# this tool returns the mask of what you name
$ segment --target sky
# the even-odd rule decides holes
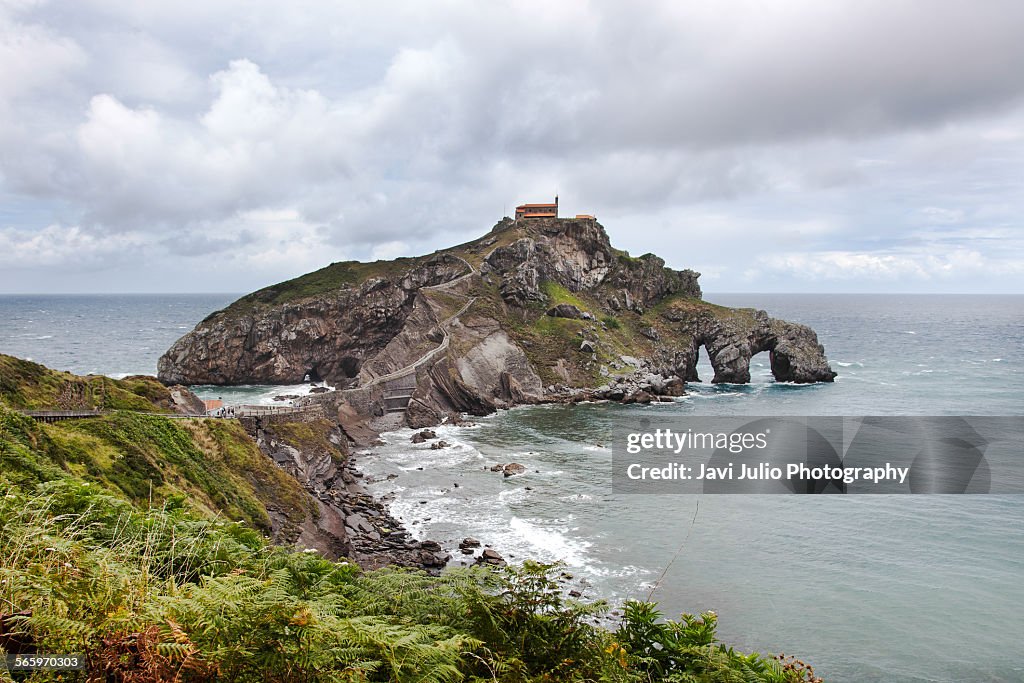
[[[0,292],[246,292],[340,261],[422,254],[479,237],[519,203],[560,200],[563,213],[595,213],[616,246],[636,254],[655,252],[672,267],[697,269],[707,292],[924,292],[1024,293],[1024,5],[1016,0],[767,2],[396,1],[390,2],[215,0],[163,2],[0,0]]]

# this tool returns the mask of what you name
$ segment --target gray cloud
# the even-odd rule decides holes
[[[54,276],[61,291],[76,286],[72,255],[98,265],[129,251],[155,273],[172,261],[189,289],[247,290],[343,258],[385,257],[435,249],[482,233],[516,202],[560,192],[569,210],[597,212],[618,242],[637,252],[656,251],[675,265],[703,268],[706,289],[782,288],[1022,290],[1019,179],[1024,168],[1024,63],[1024,6],[1017,2],[647,3],[393,3],[374,9],[362,3],[193,1],[170,4],[88,0],[61,4],[25,1],[0,3],[0,244],[20,258],[18,280],[0,275],[0,290],[26,286],[25,269]],[[125,274],[125,289],[140,280]]]

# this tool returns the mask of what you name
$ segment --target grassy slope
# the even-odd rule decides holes
[[[120,381],[102,376],[78,376],[70,373],[53,370],[39,364],[0,353],[0,398],[10,407],[27,410],[36,409],[96,409],[100,408],[149,412],[172,412],[172,404],[169,390],[153,377],[130,377]]]
[[[181,499],[205,514],[222,514],[268,533],[272,526],[265,507],[272,505],[280,509],[289,521],[298,523],[307,517],[306,497],[299,484],[263,455],[237,422],[200,419],[168,419],[157,414],[170,408],[169,390],[153,378],[140,377],[118,380],[97,376],[82,377],[0,354],[0,469],[9,480],[25,485],[71,476],[97,484],[137,504],[163,504],[166,500]],[[42,424],[20,415],[14,410],[107,408],[116,412],[93,418]]]
[[[662,314],[671,308],[691,315],[706,311],[719,318],[730,317],[748,320],[753,316],[753,309],[732,309],[681,296],[667,297],[641,315],[630,311],[619,311],[612,317],[603,312],[603,304],[589,292],[572,292],[557,283],[547,281],[540,284],[548,302],[539,303],[524,311],[513,311],[502,302],[496,285],[482,287],[474,293],[480,297],[470,312],[500,319],[508,331],[524,348],[545,385],[564,383],[564,379],[555,368],[560,360],[569,373],[571,385],[582,387],[596,387],[608,381],[600,372],[601,365],[605,366],[611,376],[630,373],[634,369],[628,366],[615,371],[611,366],[621,355],[642,356],[652,353],[656,345],[640,331],[652,327],[657,329],[664,343],[684,348],[692,341],[678,332],[677,327],[663,318]],[[558,318],[545,315],[548,308],[561,303],[568,303],[590,312],[601,320],[593,321]],[[596,340],[596,360],[579,350],[583,338],[581,330],[587,339]],[[600,324],[610,319],[615,320],[610,324]]]
[[[227,313],[240,315],[258,308],[267,308],[330,293],[342,289],[354,286],[374,277],[395,277],[414,269],[431,255],[417,257],[404,257],[387,261],[363,262],[353,261],[337,262],[320,269],[293,279],[269,286],[240,298],[225,309]],[[475,240],[437,252],[451,254],[464,259],[478,269],[485,255],[495,248],[509,244],[525,234],[521,229],[513,227],[496,233],[491,233]],[[483,243],[494,237],[496,242],[484,246]]]
[[[267,458],[236,422],[201,419],[171,420],[160,416],[121,412],[90,419],[65,421],[54,424],[39,423],[0,405],[0,470],[9,481],[25,486],[70,477],[94,483],[138,505],[160,505],[170,500],[185,501],[202,514],[220,514],[268,533],[271,527],[265,506],[274,505],[296,524],[307,516],[306,498],[299,484]]]
[[[243,297],[227,307],[229,312],[244,312],[254,307],[275,306],[327,293],[355,285],[373,277],[390,277],[404,274],[418,265],[422,258],[400,258],[390,261],[363,262],[351,261],[333,263],[323,268],[290,280],[270,286]]]
[[[696,680],[795,683],[809,679],[805,670],[754,655],[742,655],[717,644],[713,613],[662,624],[650,605],[627,605],[624,624],[616,633],[590,625],[592,617],[607,610],[602,604],[587,605],[564,598],[556,579],[559,569],[533,565],[496,573],[485,569],[456,571],[441,578],[389,570],[361,576],[354,566],[269,546],[259,533],[270,526],[263,505],[271,503],[287,514],[306,515],[300,486],[270,462],[234,422],[120,412],[89,419],[43,425],[11,409],[0,399],[0,571],[0,650],[27,641],[43,652],[80,652],[87,655],[89,680],[182,681],[619,681],[633,683],[667,680],[667,674],[687,672]],[[274,425],[276,435],[305,448],[325,448],[342,457],[329,443],[330,425]],[[54,375],[1,375],[10,396],[46,396]],[[31,680],[60,680],[58,675],[34,674]]]

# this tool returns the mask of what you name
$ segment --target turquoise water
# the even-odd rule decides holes
[[[839,376],[833,385],[796,386],[772,383],[766,355],[754,357],[751,386],[692,385],[690,395],[669,406],[586,405],[523,408],[480,419],[476,428],[438,430],[454,447],[437,452],[409,444],[408,431],[390,434],[388,445],[357,460],[369,476],[399,475],[374,485],[378,493],[394,495],[393,509],[416,534],[453,545],[470,534],[512,558],[562,559],[573,568],[573,584],[588,597],[647,597],[664,571],[654,597],[667,615],[713,608],[719,615],[723,638],[742,647],[794,653],[811,662],[829,681],[1023,681],[1020,639],[1024,631],[1024,496],[625,496],[612,493],[608,433],[613,415],[744,415],[977,414],[1024,415],[1024,297],[857,295],[708,295],[717,304],[754,306],[815,328]],[[0,350],[75,372],[153,373],[158,355],[196,322],[233,299],[229,294],[204,297],[0,297]],[[527,464],[528,474],[508,479],[484,469],[490,463],[511,461]],[[237,394],[265,397],[281,389],[252,387]],[[702,358],[700,376],[711,378],[710,366]]]

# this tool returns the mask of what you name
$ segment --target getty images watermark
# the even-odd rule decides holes
[[[679,416],[659,419],[623,419],[614,426],[612,437],[614,491],[629,493],[1024,493],[1024,417],[703,417]]]

